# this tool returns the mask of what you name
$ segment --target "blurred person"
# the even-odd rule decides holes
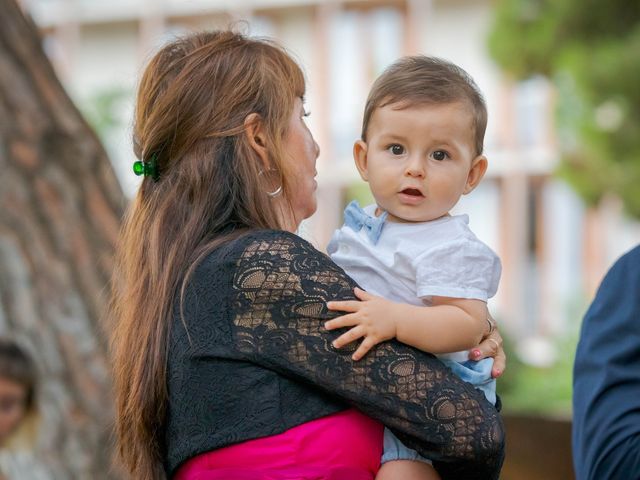
[[[45,468],[43,464],[36,460],[33,451],[37,435],[38,416],[36,403],[37,375],[36,368],[31,358],[20,346],[10,339],[0,338],[0,478],[7,480],[46,480],[52,478]]]
[[[356,365],[349,354],[330,345],[338,335],[323,328],[324,322],[337,316],[326,308],[327,301],[353,299],[354,282],[326,256],[295,234],[301,221],[316,212],[316,165],[319,149],[305,123],[303,71],[281,47],[271,41],[251,39],[228,30],[192,34],[163,46],[146,67],[138,90],[134,128],[135,172],[145,176],[124,220],[114,276],[112,351],[119,455],[125,467],[135,479],[259,479],[312,478],[331,480],[372,480],[379,469],[384,422],[407,444],[432,459],[443,478],[497,479],[504,454],[504,436],[501,418],[480,392],[461,380],[433,356],[391,340],[379,345]],[[493,356],[501,339],[495,331],[478,347]]]
[[[573,459],[577,480],[621,480],[640,479],[640,245],[623,256],[612,267],[603,280],[593,301],[584,318],[574,364],[573,393]]]
[[[327,329],[350,327],[333,343],[337,348],[357,340],[362,340],[352,358],[358,362],[375,345],[394,338],[407,345],[435,354],[461,378],[481,390],[492,405],[496,400],[494,375],[500,375],[503,366],[492,372],[493,358],[475,362],[471,351],[493,327],[485,302],[497,292],[501,268],[498,256],[469,230],[467,215],[449,214],[462,195],[470,194],[481,181],[487,168],[487,160],[483,153],[483,141],[487,120],[485,102],[477,86],[465,71],[444,60],[419,55],[402,58],[386,69],[374,83],[366,103],[361,138],[354,144],[354,159],[361,178],[369,184],[376,203],[363,208],[353,201],[345,210],[345,223],[334,235],[328,247],[331,258],[367,292],[358,289],[354,292],[360,301],[331,302],[328,308],[348,313],[327,323]],[[404,445],[389,429],[385,429],[383,463],[376,479],[440,479],[430,461]]]

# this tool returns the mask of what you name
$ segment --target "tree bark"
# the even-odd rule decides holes
[[[53,463],[57,478],[100,479],[120,476],[111,467],[112,440],[111,436],[112,410],[106,336],[101,324],[108,302],[108,284],[112,267],[113,253],[125,200],[104,148],[63,89],[42,49],[41,40],[33,21],[23,15],[15,0],[0,0],[0,335],[10,335],[30,351],[41,371],[39,401],[42,420],[39,435],[39,450],[41,457]]]

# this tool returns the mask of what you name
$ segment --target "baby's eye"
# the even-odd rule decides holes
[[[387,149],[394,155],[401,155],[405,152],[404,147],[398,144],[392,144],[394,145],[390,145]]]
[[[440,150],[433,152],[432,156],[435,160],[442,161],[449,157],[448,156],[447,152]]]

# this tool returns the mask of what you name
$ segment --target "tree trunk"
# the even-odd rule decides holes
[[[108,302],[108,287],[115,243],[125,200],[106,154],[98,139],[66,94],[44,52],[34,23],[23,15],[15,0],[0,0],[0,335],[11,335],[33,355],[41,373],[39,399],[41,418],[39,449],[42,458],[54,463],[57,478],[100,479],[120,476],[111,468],[112,440],[111,436],[112,410],[106,336],[101,324]]]

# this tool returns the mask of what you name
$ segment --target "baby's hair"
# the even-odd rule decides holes
[[[470,105],[473,117],[474,143],[477,155],[482,154],[484,136],[487,123],[487,111],[484,99],[479,89],[471,77],[462,68],[442,59],[420,55],[403,57],[388,67],[375,81],[366,101],[361,136],[363,141],[366,141],[368,126],[374,111],[378,108],[393,104],[400,104],[399,108],[428,104],[442,104],[462,101]]]
[[[8,379],[23,386],[26,390],[25,405],[25,410],[29,412],[33,411],[35,407],[35,402],[37,378],[37,373],[35,365],[31,358],[18,344],[11,340],[6,338],[0,338],[0,378]]]

